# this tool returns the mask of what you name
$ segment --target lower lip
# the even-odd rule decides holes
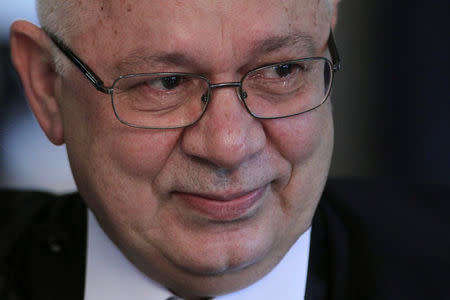
[[[257,205],[256,204],[263,196],[267,186],[264,186],[249,193],[233,199],[225,200],[218,200],[207,198],[192,194],[182,193],[177,193],[181,200],[189,207],[213,220],[222,221],[230,221],[244,218],[252,214],[255,210]]]

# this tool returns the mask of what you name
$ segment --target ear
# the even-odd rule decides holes
[[[338,6],[340,2],[340,0],[330,0],[331,2],[332,11],[331,22],[331,26],[334,31],[337,22],[338,16]]]
[[[51,41],[43,31],[38,27],[26,21],[17,21],[12,24],[10,34],[11,53],[12,61],[21,78],[23,85],[29,104],[41,127],[51,142],[57,145],[64,144],[63,123],[62,115],[57,98],[55,94],[58,75],[55,71],[54,65],[51,53]]]

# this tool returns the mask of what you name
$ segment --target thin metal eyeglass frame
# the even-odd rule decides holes
[[[305,111],[284,116],[270,117],[261,117],[254,114],[247,106],[246,101],[245,103],[246,94],[242,87],[242,83],[249,73],[253,72],[271,65],[281,64],[293,61],[313,59],[322,59],[329,61],[327,57],[310,57],[294,60],[279,62],[261,66],[248,72],[242,77],[241,81],[235,82],[211,83],[208,78],[201,76],[197,74],[189,73],[189,75],[197,76],[205,79],[208,84],[208,88],[207,95],[208,95],[207,104],[209,103],[210,94],[212,89],[232,87],[239,88],[239,97],[243,102],[248,113],[254,117],[260,119],[276,119],[289,117],[305,113],[315,109],[322,105],[326,101],[329,96],[334,79],[334,74],[341,69],[341,61],[332,29],[330,29],[327,45],[330,53],[331,59],[332,72],[330,80],[330,87],[323,101],[318,105]],[[105,86],[103,80],[85,63],[59,38],[54,34],[44,28],[44,32],[49,36],[52,41],[60,50],[84,75],[97,90],[103,93],[108,94],[113,98],[114,86],[117,81],[125,77],[144,75],[145,74],[134,74],[122,75],[114,81],[113,85],[109,87]],[[187,127],[192,125],[201,119],[206,109],[206,106],[202,113],[196,120],[189,124],[176,127],[168,127],[164,128],[156,127],[149,127],[134,125],[123,120],[118,116],[113,104],[114,113],[119,121],[131,127],[151,129],[171,129]],[[146,73],[148,75],[165,74],[163,73]],[[169,74],[177,74],[175,71]],[[186,74],[188,73],[177,73],[180,74]]]

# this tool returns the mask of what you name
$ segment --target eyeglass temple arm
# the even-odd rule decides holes
[[[87,78],[98,91],[108,94],[110,93],[110,89],[105,86],[103,81],[76,55],[64,44],[65,43],[53,34],[45,30],[44,30],[53,42],[65,55],[69,59],[73,62],[76,66]]]
[[[340,70],[341,68],[341,61],[340,57],[336,44],[333,31],[330,28],[330,32],[327,44],[329,49],[332,60],[333,66],[333,71],[336,72]]]

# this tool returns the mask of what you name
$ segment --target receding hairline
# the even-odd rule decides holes
[[[70,0],[65,1],[53,0],[36,0],[36,8],[39,21],[41,26],[63,38],[67,38],[80,32],[83,28],[83,26],[87,26],[87,19],[82,17],[86,14],[81,15],[80,10],[81,2]],[[330,10],[333,9],[332,0],[324,0],[325,3]],[[88,1],[89,5],[93,3]]]
[[[86,24],[86,18],[83,18],[80,13],[80,3],[77,1],[69,0],[65,1],[47,0],[36,0],[36,10],[41,27],[59,36],[66,38],[81,31]]]
[[[59,37],[64,41],[68,42],[87,29],[97,18],[93,15],[99,12],[91,5],[96,2],[85,1],[87,2],[68,0],[63,1],[55,0],[36,0],[36,8],[38,17],[41,27]],[[58,73],[65,73],[66,68],[65,59],[57,49],[53,47],[54,64]],[[333,6],[333,0],[315,0],[319,2],[323,1],[327,8],[332,12]],[[103,6],[109,6],[103,2],[98,5],[103,11]]]

